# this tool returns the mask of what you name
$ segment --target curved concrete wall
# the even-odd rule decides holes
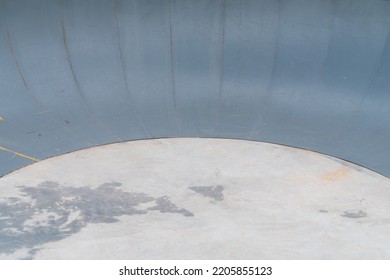
[[[264,0],[219,0],[135,1],[4,0],[0,5],[0,176],[37,160],[96,145],[128,140],[167,137],[226,137],[271,142],[314,150],[354,162],[390,177],[390,1]]]

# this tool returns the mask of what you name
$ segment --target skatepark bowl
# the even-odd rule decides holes
[[[110,0],[0,0],[0,259],[390,259],[390,1],[380,0]]]

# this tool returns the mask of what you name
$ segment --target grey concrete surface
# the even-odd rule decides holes
[[[187,138],[132,141],[90,148],[45,160],[6,175],[0,181],[0,259],[390,259],[390,179],[356,165],[317,153],[283,146],[252,141],[221,139],[199,139]]]
[[[276,143],[309,149],[357,163],[390,177],[390,1],[374,0],[195,0],[127,0],[62,1],[58,0],[0,0],[0,176],[36,161],[84,148],[127,140],[172,137],[208,137],[244,139]]]

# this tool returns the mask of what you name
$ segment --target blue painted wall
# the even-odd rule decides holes
[[[317,151],[351,161],[390,177],[390,1],[374,0],[339,1],[335,0],[171,0],[134,0],[74,0],[0,0],[0,176],[38,160],[96,145],[138,139],[169,137],[220,137],[246,139],[284,144]]]

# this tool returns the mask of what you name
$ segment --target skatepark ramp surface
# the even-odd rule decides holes
[[[117,0],[72,1],[58,0],[1,0],[0,5],[0,176],[37,161],[73,151],[105,144],[131,140],[186,137],[217,138],[230,138],[274,143],[316,151],[356,163],[389,177],[390,173],[390,1],[298,0],[179,0],[175,1]]]

